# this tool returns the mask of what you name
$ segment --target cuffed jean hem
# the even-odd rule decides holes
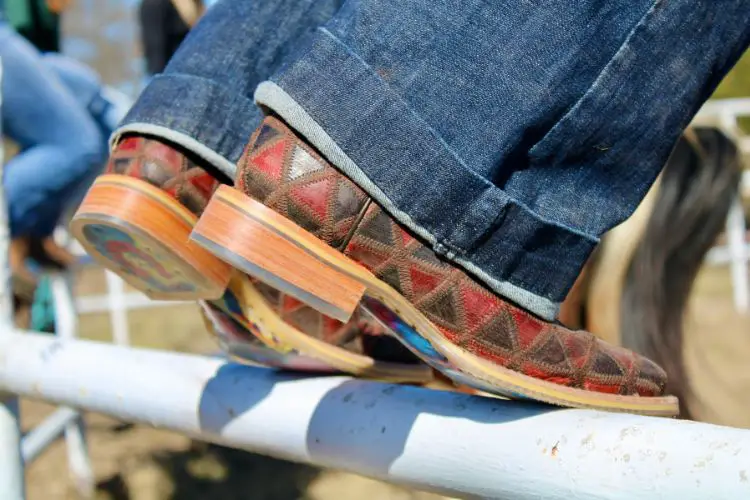
[[[191,75],[170,73],[156,76],[144,91],[110,138],[110,148],[114,147],[121,135],[128,133],[141,133],[163,138],[181,146],[202,158],[231,178],[235,177],[237,163],[243,152],[252,133],[262,120],[262,113],[250,98],[229,91],[222,85],[213,81]]]
[[[310,50],[277,77],[260,85],[255,94],[255,102],[274,111],[403,224],[429,242],[437,253],[461,266],[496,292],[545,319],[552,320],[599,239],[546,220],[467,167],[379,75],[325,29],[319,29]],[[372,130],[388,132],[372,139]],[[425,171],[430,173],[431,185],[425,185]]]
[[[295,88],[292,84],[283,89],[283,78],[280,86],[271,81],[260,84],[255,94],[255,102],[275,112],[404,225],[429,242],[437,253],[461,266],[497,293],[545,319],[554,320],[561,304],[598,240],[543,220],[499,189],[461,164],[444,145],[397,97],[382,89],[387,103],[378,114],[357,116],[357,101],[368,98],[351,85],[349,97],[334,92],[327,98],[325,90],[314,97],[294,98]],[[262,112],[250,98],[230,92],[217,82],[185,74],[164,74],[154,78],[112,136],[109,143],[114,147],[118,137],[126,133],[145,134],[163,138],[181,146],[202,158],[231,178],[235,177],[235,167],[252,133],[262,119]],[[367,123],[381,125],[385,122],[393,124],[413,148],[410,161],[399,158],[399,150],[387,151],[388,138],[368,142]],[[363,75],[362,62],[354,56],[338,51],[337,58],[343,57],[351,70],[342,83],[374,76],[369,69]],[[307,77],[320,89],[333,68],[311,67]],[[391,176],[367,175],[367,166],[370,161],[389,161]],[[356,117],[357,131],[342,135],[337,125],[342,113],[349,113],[348,121]],[[388,186],[414,185],[411,199],[400,199]],[[414,172],[434,172],[437,189],[429,189]],[[325,108],[331,101],[334,105],[331,113],[311,114],[310,109]],[[426,210],[441,213],[439,225],[429,223],[430,214]],[[357,159],[350,155],[347,145],[357,141]],[[434,169],[437,161],[450,170]],[[363,158],[368,151],[373,153],[372,159]]]

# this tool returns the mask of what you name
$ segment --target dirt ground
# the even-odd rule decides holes
[[[177,434],[141,426],[127,425],[100,415],[87,414],[89,446],[97,482],[96,500],[196,500],[200,499],[315,500],[363,499],[380,500],[425,500],[442,498],[434,495],[408,490],[346,473],[324,470],[196,442]],[[750,355],[750,317],[741,317],[733,309],[728,268],[705,268],[697,281],[688,320],[690,337],[685,350],[701,405],[697,417],[707,422],[750,428],[750,369],[746,366]],[[131,338],[133,345],[189,352],[212,352],[217,348],[203,330],[201,322],[194,305],[183,305],[174,307],[131,312],[129,317]],[[77,498],[67,474],[66,452],[63,442],[58,442],[29,467],[28,476],[29,500],[72,500]],[[105,314],[82,316],[80,333],[86,338],[109,341],[110,337],[109,317]],[[79,280],[79,294],[103,293],[104,283],[102,271],[91,269],[82,273]],[[49,406],[36,402],[22,401],[23,428],[28,429],[51,411]]]

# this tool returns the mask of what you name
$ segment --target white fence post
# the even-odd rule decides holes
[[[17,397],[0,394],[0,493],[3,499],[12,500],[21,500],[25,499],[24,470],[21,449],[21,434],[19,419],[20,414]],[[7,215],[7,208],[3,184],[0,180],[0,336],[11,335],[14,329],[13,308],[13,298],[11,282],[11,274],[8,261],[8,255],[10,238]],[[2,140],[2,130],[0,126],[0,179],[1,181],[4,161],[4,152]],[[2,108],[2,65],[0,60],[0,111]]]
[[[105,269],[106,282],[108,297],[108,304],[110,312],[110,318],[114,343],[120,345],[129,345],[129,339],[128,309],[126,301],[125,286],[124,281],[111,271]]]
[[[95,492],[95,479],[91,464],[85,439],[85,423],[81,415],[76,411],[75,416],[64,423],[64,433],[66,442],[70,475],[81,498],[92,498]],[[57,274],[52,277],[51,283],[55,309],[55,328],[57,336],[64,341],[74,341],[77,336],[78,328],[78,322],[72,290],[72,277],[68,274]],[[57,411],[72,410],[64,407]],[[48,445],[53,440],[51,438],[46,444]]]

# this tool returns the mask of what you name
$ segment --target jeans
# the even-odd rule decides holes
[[[43,56],[6,24],[0,21],[0,58],[2,62],[2,132],[19,144],[20,152],[3,167],[3,182],[8,205],[11,237],[30,236],[42,238],[51,235],[65,209],[80,197],[82,191],[103,169],[107,151],[103,125],[99,125],[89,112],[89,105],[93,105],[100,84],[77,65],[65,62],[58,56]]]
[[[460,266],[501,295],[551,320],[602,234],[631,215],[662,168],[681,132],[750,43],[750,0],[567,0],[494,2],[483,0],[278,0],[274,2],[219,0],[196,26],[164,72],[153,80],[124,122],[120,132],[152,132],[178,142],[230,173],[260,117],[259,107],[279,115],[398,220],[427,241],[438,254]]]

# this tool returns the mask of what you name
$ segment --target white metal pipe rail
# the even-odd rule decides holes
[[[0,390],[0,484],[4,496],[10,500],[21,500],[25,497],[24,472],[21,452],[21,432],[19,422],[19,407],[17,397],[13,395],[4,394]],[[13,330],[13,303],[11,281],[11,274],[8,263],[8,255],[10,236],[7,221],[7,210],[2,182],[0,182],[0,336],[6,335]],[[2,176],[4,160],[4,149],[0,141],[0,180]],[[2,65],[0,60],[0,89],[2,86]],[[2,107],[2,95],[0,91],[0,110]],[[0,119],[0,140],[2,137],[2,128]]]
[[[750,431],[677,420],[581,410],[553,409],[547,406],[337,377],[316,378],[281,374],[268,369],[230,364],[214,358],[130,348],[84,341],[64,341],[40,334],[18,332],[0,337],[0,388],[24,396],[88,409],[124,419],[173,430],[201,439],[296,461],[345,470],[454,496],[508,499],[705,499],[713,500],[750,498]]]
[[[24,436],[21,445],[21,450],[24,463],[29,464],[34,460],[53,442],[62,436],[69,425],[76,422],[79,417],[78,411],[65,407],[59,408],[44,421]]]

